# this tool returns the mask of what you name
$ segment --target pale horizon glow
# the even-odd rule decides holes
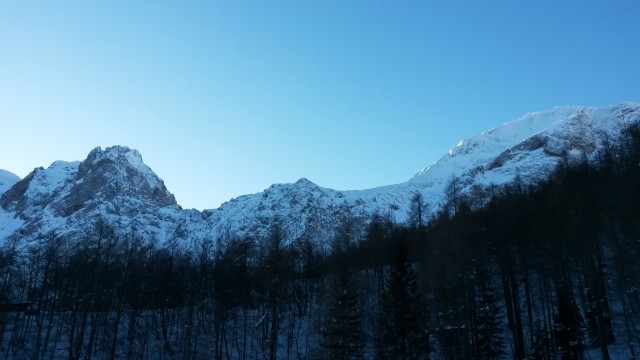
[[[211,209],[235,197],[261,191],[272,184],[294,182],[304,177],[321,186],[341,190],[370,188],[403,182],[441,157],[461,140],[532,112],[565,105],[604,106],[640,101],[640,1],[591,1],[483,2],[471,1],[346,2],[342,1],[306,2],[186,2],[118,1],[100,2],[0,2],[0,168],[24,177],[36,167],[48,167],[52,162],[84,160],[92,148],[122,145],[138,150],[148,166],[156,172],[184,208]]]

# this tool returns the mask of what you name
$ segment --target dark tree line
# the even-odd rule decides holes
[[[609,360],[612,344],[623,347],[625,356],[635,359],[640,336],[640,130],[632,126],[619,146],[607,145],[599,155],[597,164],[562,164],[552,176],[535,186],[525,186],[519,178],[508,188],[489,188],[466,195],[459,180],[453,177],[448,188],[449,202],[442,211],[427,219],[429,205],[418,193],[411,201],[408,223],[399,225],[381,213],[364,222],[345,212],[338,218],[332,245],[322,247],[311,232],[293,240],[284,239],[277,220],[267,238],[227,238],[206,240],[189,252],[171,241],[162,247],[144,243],[134,236],[117,236],[104,220],[97,222],[94,233],[71,244],[53,235],[24,251],[17,238],[6,242],[0,250],[0,302],[36,304],[38,312],[0,312],[0,358],[59,359],[510,359],[583,359],[587,351]]]

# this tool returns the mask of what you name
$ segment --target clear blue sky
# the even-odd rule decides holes
[[[139,150],[147,164],[158,173],[183,207],[214,208],[233,197],[262,190],[273,183],[293,182],[303,176],[327,188],[360,189],[402,182],[437,159],[460,140],[530,112],[562,105],[604,106],[626,101],[640,101],[640,1],[296,1],[36,1],[0,0],[0,167],[23,177],[36,166],[47,166],[55,160],[82,160],[95,146],[126,145]]]

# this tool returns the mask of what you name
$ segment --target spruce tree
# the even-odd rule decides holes
[[[427,358],[430,349],[426,323],[426,305],[419,291],[416,274],[406,260],[406,252],[402,243],[398,243],[397,253],[392,264],[389,268],[385,282],[385,291],[382,298],[382,305],[381,318],[383,333],[383,339],[386,358],[408,360]]]
[[[325,359],[348,360],[362,359],[363,338],[362,317],[359,306],[358,295],[356,290],[352,282],[351,275],[347,268],[342,268],[337,276],[331,290],[331,297],[328,311],[328,315],[321,330],[321,334],[323,338],[321,344],[325,351]]]
[[[502,359],[505,353],[505,349],[502,320],[503,316],[498,305],[498,299],[493,278],[487,265],[478,261],[474,261],[474,304],[473,325],[474,331],[475,359]]]

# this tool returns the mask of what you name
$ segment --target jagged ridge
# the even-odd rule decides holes
[[[462,141],[436,162],[404,183],[363,190],[339,191],[321,187],[304,178],[293,184],[275,184],[262,192],[233,199],[218,208],[201,212],[181,209],[164,184],[142,160],[141,155],[135,150],[120,146],[92,150],[85,161],[79,162],[57,161],[46,169],[38,168],[21,180],[0,172],[0,186],[7,184],[0,199],[0,241],[20,238],[24,244],[53,235],[76,239],[90,235],[99,222],[109,226],[123,236],[137,236],[148,242],[164,245],[170,242],[179,246],[194,246],[202,240],[233,236],[265,237],[273,223],[278,222],[286,239],[308,236],[321,242],[330,238],[337,218],[347,215],[365,222],[374,213],[387,214],[397,221],[406,221],[411,197],[420,192],[432,213],[444,207],[446,185],[455,177],[460,186],[460,195],[481,194],[484,188],[508,185],[517,175],[524,183],[533,183],[547,177],[560,161],[593,161],[597,152],[605,143],[619,141],[626,127],[640,123],[640,104],[624,103],[617,106],[602,108],[560,107],[547,111],[533,113]]]

